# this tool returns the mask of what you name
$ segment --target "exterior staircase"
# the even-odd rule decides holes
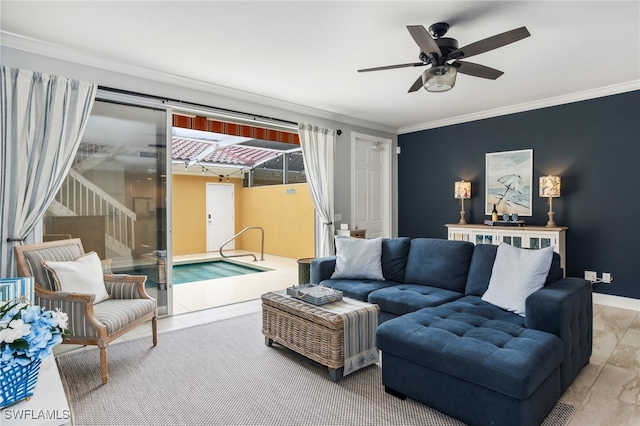
[[[131,250],[135,248],[134,231],[137,217],[135,213],[103,190],[85,178],[76,170],[70,169],[69,173],[57,195],[49,208],[49,213],[55,216],[106,216],[106,251],[118,257],[131,258]]]

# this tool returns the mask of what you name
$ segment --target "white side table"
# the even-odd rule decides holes
[[[16,425],[25,426],[38,426],[42,425],[55,426],[71,424],[71,414],[54,357],[52,356],[42,362],[37,383],[33,395],[28,401],[24,400],[16,404],[0,409],[0,426]]]

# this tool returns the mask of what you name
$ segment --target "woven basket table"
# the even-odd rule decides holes
[[[265,345],[270,346],[275,342],[323,365],[328,367],[330,376],[333,381],[338,381],[342,377],[344,365],[344,326],[342,316],[336,313],[329,312],[311,304],[274,292],[270,292],[262,295],[262,332],[265,337]]]

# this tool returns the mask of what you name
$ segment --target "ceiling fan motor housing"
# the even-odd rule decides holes
[[[436,38],[435,41],[440,49],[443,57],[447,57],[452,51],[457,50],[459,45],[457,40],[452,38]]]

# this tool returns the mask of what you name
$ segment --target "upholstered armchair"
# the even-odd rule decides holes
[[[59,309],[69,315],[69,332],[63,343],[87,345],[97,345],[100,349],[100,365],[103,385],[108,382],[107,348],[109,343],[141,324],[151,319],[153,346],[157,344],[157,302],[147,294],[144,287],[146,276],[121,275],[103,275],[108,299],[94,304],[95,294],[59,291],[59,284],[45,267],[43,262],[67,262],[74,261],[85,254],[81,240],[76,238],[14,247],[19,272],[20,276],[33,276],[35,283],[35,296],[32,302],[49,310]]]

